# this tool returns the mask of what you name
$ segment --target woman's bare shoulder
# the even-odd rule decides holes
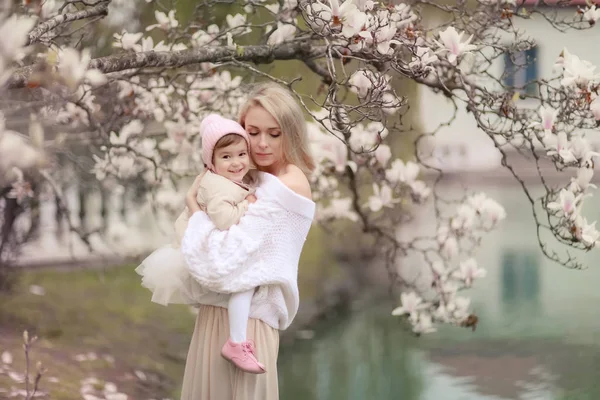
[[[299,167],[290,164],[286,167],[284,173],[278,176],[278,177],[286,186],[295,192],[309,199],[312,199],[312,194],[309,181],[305,175]]]

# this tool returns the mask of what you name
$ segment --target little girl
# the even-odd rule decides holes
[[[199,127],[202,138],[202,156],[206,169],[201,178],[196,199],[199,205],[207,214],[219,230],[226,230],[238,223],[250,203],[255,203],[253,174],[249,173],[250,161],[248,150],[248,136],[243,127],[234,121],[212,113],[204,119]],[[164,305],[177,303],[194,304],[192,292],[201,293],[201,288],[190,289],[190,285],[198,286],[189,275],[186,265],[180,250],[180,244],[190,216],[186,207],[185,211],[176,219],[175,227],[177,238],[177,244],[161,247],[148,256],[136,270],[142,277],[142,285],[153,292],[152,301]],[[231,294],[228,303],[228,309],[230,328],[230,337],[221,350],[222,356],[244,371],[257,374],[265,373],[265,367],[256,359],[253,345],[245,339],[252,298],[255,288],[244,292]]]

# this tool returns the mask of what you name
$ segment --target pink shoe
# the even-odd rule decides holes
[[[226,359],[245,372],[256,374],[261,374],[266,372],[264,365],[259,362],[256,358],[254,348],[251,342],[247,341],[239,343],[235,343],[229,338],[222,348],[221,354]]]

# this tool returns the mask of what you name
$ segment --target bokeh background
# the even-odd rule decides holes
[[[396,91],[408,97],[411,107],[402,122],[415,132],[391,139],[394,153],[409,158],[416,134],[430,131],[454,117],[453,122],[438,132],[435,141],[437,159],[446,173],[441,189],[450,197],[461,197],[466,186],[471,191],[483,191],[506,207],[507,217],[498,230],[485,237],[476,259],[489,273],[470,293],[480,321],[475,331],[446,327],[431,335],[416,338],[404,322],[390,315],[399,300],[389,295],[388,273],[375,259],[359,231],[345,224],[327,230],[315,225],[305,246],[300,267],[301,309],[293,326],[282,334],[279,369],[281,399],[291,400],[402,399],[410,400],[557,399],[600,399],[600,370],[599,255],[596,251],[578,255],[590,269],[570,272],[546,260],[539,249],[531,208],[518,183],[500,167],[499,155],[463,109],[456,111],[446,98],[410,81],[396,80]],[[52,197],[40,197],[39,231],[24,248],[11,289],[0,294],[0,398],[8,398],[23,386],[24,359],[22,331],[39,336],[29,355],[33,363],[41,360],[47,369],[41,381],[42,392],[54,399],[81,399],[84,385],[103,387],[111,383],[131,399],[177,399],[195,316],[194,310],[184,306],[163,307],[152,303],[134,270],[141,257],[164,239],[166,221],[158,221],[132,187],[102,189],[87,170],[74,168],[69,159],[59,159],[58,167],[64,169],[65,192],[73,207],[73,215],[82,223],[101,224],[107,251],[90,255],[66,229]],[[536,48],[505,58],[497,70],[513,70],[507,77],[511,86],[550,75],[553,64],[564,47],[600,66],[600,53],[593,51],[600,38],[597,30],[560,33],[539,18],[520,22],[537,44]],[[302,74],[301,91],[318,97],[320,81],[298,62],[279,62],[259,67],[286,80]],[[423,212],[407,225],[398,227],[400,233],[434,233],[436,223],[431,213]],[[132,31],[153,23],[153,7],[140,0],[128,21]],[[111,35],[115,29],[107,24],[99,34],[98,56],[110,53]],[[183,24],[195,2],[182,0],[176,3],[177,16]],[[535,186],[535,173],[515,156],[525,182]],[[600,206],[590,204],[585,212],[589,221],[600,217]],[[130,250],[127,258],[111,252],[110,242]],[[409,270],[419,268],[418,260],[407,260],[397,268]],[[442,23],[440,14],[425,15],[431,25]],[[237,10],[223,6],[218,19]],[[524,59],[523,68],[515,68],[514,60]],[[568,7],[555,12],[568,14],[576,11]],[[85,149],[74,150],[85,161]],[[557,173],[549,179],[569,179]],[[249,44],[258,39],[251,35],[245,39]]]

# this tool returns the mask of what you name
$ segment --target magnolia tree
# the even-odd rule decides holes
[[[16,214],[6,210],[27,210],[40,182],[48,181],[60,199],[61,192],[54,181],[53,157],[75,142],[87,150],[96,179],[106,185],[137,182],[161,208],[178,212],[183,200],[178,180],[196,175],[201,164],[199,121],[212,111],[235,118],[247,92],[244,82],[254,79],[275,81],[289,88],[307,113],[311,141],[318,168],[310,178],[318,205],[316,221],[325,224],[348,219],[373,238],[395,284],[403,286],[400,305],[392,314],[406,316],[416,333],[432,332],[439,323],[475,327],[477,318],[470,309],[470,299],[462,293],[486,273],[474,259],[481,238],[506,217],[503,207],[483,193],[467,193],[461,202],[444,201],[439,183],[442,173],[422,149],[422,139],[436,134],[436,130],[418,136],[411,159],[396,159],[387,141],[407,134],[409,130],[401,121],[410,104],[393,83],[402,77],[428,87],[463,105],[502,155],[502,163],[520,183],[532,207],[542,253],[568,268],[581,268],[577,260],[550,249],[540,233],[547,231],[568,248],[591,250],[598,244],[599,232],[579,211],[592,186],[594,156],[583,133],[594,128],[600,116],[599,77],[593,65],[565,49],[556,62],[555,74],[538,82],[537,109],[519,107],[514,89],[504,87],[502,76],[490,73],[492,65],[505,54],[535,46],[513,23],[519,19],[537,18],[560,30],[591,28],[600,15],[595,5],[573,9],[568,19],[553,9],[526,8],[517,1],[488,0],[451,2],[450,6],[427,0],[387,3],[366,0],[327,1],[297,0],[201,1],[194,5],[192,15],[178,15],[172,2],[146,0],[145,7],[154,10],[154,23],[142,27],[132,1],[88,0],[25,0],[21,2],[2,1],[0,36],[0,78],[7,101],[3,102],[5,120],[0,129],[0,170],[3,246],[18,234],[12,228]],[[559,171],[570,171],[570,180],[557,187],[549,185],[540,170],[538,185],[545,189],[540,196],[534,195],[507,158],[508,149],[530,154],[535,165],[547,160]],[[302,76],[283,81],[260,66],[282,60],[298,60],[322,83],[319,96],[303,93]],[[436,216],[436,231],[429,237],[400,239],[397,229],[422,207]],[[426,289],[402,278],[398,272],[404,258],[418,254],[430,279]],[[29,136],[7,129],[13,116],[24,111],[31,115]],[[100,27],[118,27],[109,50],[95,39]],[[442,26],[430,26],[425,17],[430,10],[444,15]],[[44,135],[50,125],[67,134]],[[439,178],[424,181],[422,171],[430,171]],[[91,233],[71,225],[86,241]]]

